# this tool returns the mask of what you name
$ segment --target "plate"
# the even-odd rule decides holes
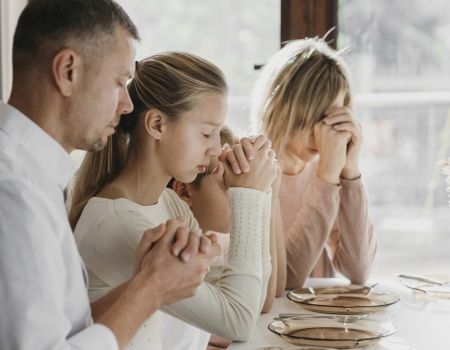
[[[432,277],[425,275],[423,280],[420,276],[416,277],[407,275],[399,275],[398,278],[400,283],[406,287],[411,289],[415,291],[421,295],[432,298],[441,299],[450,299],[450,282],[447,275],[445,279],[434,279],[434,276]],[[431,280],[427,281],[428,277]]]
[[[287,294],[288,298],[300,304],[305,309],[315,312],[334,314],[351,315],[374,313],[382,310],[388,306],[394,304],[400,300],[400,296],[398,294],[378,286],[372,288],[359,285],[350,285],[346,286],[334,286],[318,288],[302,288],[291,291]]]
[[[322,318],[317,319],[313,318],[305,319],[290,319],[276,320],[269,324],[268,329],[279,335],[286,341],[292,344],[304,346],[323,347],[338,349],[364,348],[378,343],[380,339],[394,334],[397,330],[394,324],[388,319],[369,318],[363,319],[350,323],[342,323],[333,318]]]
[[[253,349],[254,350],[324,350],[323,347],[318,348],[320,347],[301,346],[294,346],[296,347],[288,346],[267,346],[269,347],[264,347]],[[327,348],[327,350],[333,350],[335,349]]]

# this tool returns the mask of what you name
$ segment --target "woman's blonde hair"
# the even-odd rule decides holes
[[[271,140],[274,148],[280,154],[284,153],[286,144],[296,132],[301,132],[305,135],[311,131],[316,123],[322,119],[325,111],[335,100],[340,92],[344,91],[346,95],[344,101],[345,105],[351,105],[351,89],[348,71],[340,53],[330,48],[323,39],[313,38],[292,41],[270,58],[254,88],[252,96],[252,108],[251,115],[253,132],[261,132]]]
[[[211,63],[195,55],[181,52],[167,52],[151,56],[136,63],[136,73],[127,88],[134,106],[133,112],[121,119],[115,133],[109,138],[105,147],[100,151],[87,153],[75,177],[69,198],[69,220],[72,227],[74,229],[88,200],[97,194],[105,186],[116,178],[124,167],[131,153],[136,151],[136,128],[140,116],[151,108],[155,108],[163,113],[171,120],[175,120],[182,113],[193,109],[195,98],[205,94],[216,93],[224,95],[227,93],[227,86],[223,74],[220,69]]]

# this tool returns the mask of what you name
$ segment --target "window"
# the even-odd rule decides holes
[[[209,60],[217,65],[224,71],[230,88],[229,109],[227,124],[245,130],[248,126],[249,105],[248,99],[257,75],[254,69],[254,64],[263,64],[280,46],[280,0],[211,0],[207,1],[201,0],[173,0],[169,1],[159,0],[121,0],[117,2],[129,13],[139,29],[142,40],[138,50],[138,59],[158,52],[170,50],[185,50],[199,55]]]
[[[372,1],[340,0],[338,14],[338,48],[351,47],[349,55],[356,95],[355,113],[362,123],[365,139],[362,157],[365,182],[368,188],[370,208],[378,236],[379,245],[377,263],[374,273],[375,277],[385,273],[412,271],[417,272],[440,272],[450,265],[450,258],[447,248],[450,244],[450,210],[443,178],[436,163],[440,159],[450,157],[450,59],[450,42],[448,34],[450,30],[450,4],[447,0],[417,1]]]

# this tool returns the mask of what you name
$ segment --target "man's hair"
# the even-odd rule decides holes
[[[94,57],[99,57],[103,48],[99,43],[104,39],[112,36],[117,28],[122,28],[138,41],[140,39],[135,25],[123,9],[115,2],[111,0],[31,0],[20,15],[14,36],[13,47],[13,69],[23,70],[32,64],[40,63],[44,58],[52,57],[57,52],[71,43],[75,42],[81,54],[88,52],[92,55],[92,50],[97,50]]]

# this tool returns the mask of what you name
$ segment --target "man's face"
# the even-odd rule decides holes
[[[72,142],[76,148],[86,150],[99,150],[104,147],[109,136],[113,134],[118,123],[120,115],[131,112],[133,108],[126,86],[127,81],[133,76],[135,67],[136,40],[123,29],[117,29],[113,37],[109,40],[102,59],[93,58],[94,63],[91,67],[80,72],[81,76],[74,95],[74,102],[71,106],[69,117],[71,121],[71,134]]]

